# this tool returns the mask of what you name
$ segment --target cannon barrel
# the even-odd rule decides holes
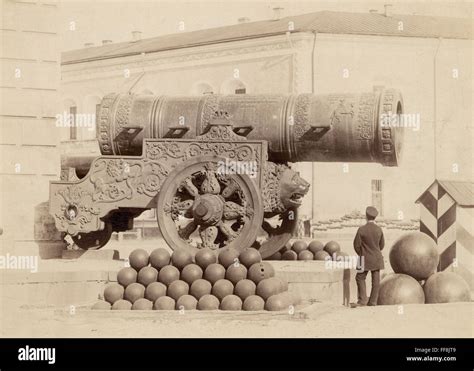
[[[236,133],[255,140],[267,140],[269,144],[269,160],[276,162],[315,162],[376,162],[386,166],[398,166],[401,147],[401,133],[399,128],[381,123],[380,116],[402,113],[402,99],[400,93],[393,89],[374,89],[373,92],[358,94],[333,94],[321,95],[309,94],[287,95],[212,95],[175,97],[127,94],[110,94],[104,97],[97,112],[99,145],[102,155],[141,156],[143,138],[173,138],[192,139],[204,133],[217,113],[227,112],[232,122]]]

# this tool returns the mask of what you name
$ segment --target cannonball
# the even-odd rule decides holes
[[[110,310],[112,306],[111,305],[109,302],[102,300],[100,300],[94,304],[91,308],[93,310]],[[116,303],[118,301],[117,299]]]
[[[399,273],[406,274],[418,280],[425,280],[436,271],[439,261],[439,256],[436,244],[429,236],[421,232],[414,232],[403,235],[393,245],[390,251],[389,256],[390,263],[392,268],[395,273]]]
[[[167,295],[177,301],[181,296],[186,295],[189,293],[189,285],[185,281],[179,280],[175,280],[177,281],[174,281],[168,286]]]
[[[213,295],[209,294],[207,294],[203,296],[198,300],[197,309],[200,310],[218,310],[220,305],[219,299]]]
[[[239,257],[239,253],[240,252],[235,249],[231,248],[224,248],[220,250],[218,257],[218,262],[227,269],[230,265],[234,264],[238,259]]]
[[[175,308],[176,303],[174,299],[168,296],[164,296],[160,297],[154,302],[153,309],[158,310],[174,310]]]
[[[242,264],[232,264],[227,268],[225,278],[232,282],[234,285],[238,282],[244,279],[246,279],[247,275],[247,268]]]
[[[225,279],[220,279],[213,285],[211,293],[215,296],[221,301],[225,297],[229,295],[233,294],[234,287],[232,283],[229,280]]]
[[[292,305],[291,300],[291,299],[288,295],[276,294],[278,295],[273,295],[271,296],[266,300],[264,309],[270,311],[276,311],[289,310],[290,305]]]
[[[113,304],[111,309],[114,310],[131,310],[132,306],[132,304],[130,301],[121,299],[117,301]]]
[[[146,266],[148,267],[143,267],[138,273],[137,282],[140,283],[145,286],[145,287],[153,282],[156,282],[158,277],[158,270],[150,266]]]
[[[159,270],[167,265],[169,265],[171,260],[171,256],[168,250],[164,248],[157,248],[151,252],[149,259],[151,266],[158,270]]]
[[[281,257],[282,260],[297,260],[297,256],[298,256],[296,252],[292,250],[284,251]]]
[[[298,240],[294,242],[292,246],[292,250],[296,252],[298,254],[302,251],[306,250],[307,248],[307,244],[305,241],[301,240]]]
[[[148,265],[149,263],[149,255],[147,251],[143,249],[135,249],[130,253],[129,258],[129,262],[130,266],[134,268],[137,272],[142,268]]]
[[[217,256],[215,252],[208,248],[203,248],[198,251],[195,256],[195,261],[198,266],[199,266],[204,270],[211,264],[217,263]]]
[[[272,277],[275,275],[275,271],[273,267],[270,263],[264,261],[262,262],[256,263],[251,266],[248,271],[248,278],[257,284],[262,280],[268,278]]]
[[[238,296],[243,300],[250,296],[255,295],[256,289],[256,285],[252,280],[246,279],[243,279],[236,283],[234,290],[234,294]]]
[[[168,286],[174,281],[178,280],[180,276],[180,272],[179,271],[176,267],[169,265],[164,267],[159,271],[158,277],[158,281]]]
[[[143,298],[136,300],[133,304],[131,309],[134,310],[152,310],[153,306],[153,302],[147,299]]]
[[[211,293],[212,289],[212,285],[209,281],[202,279],[198,279],[192,283],[189,293],[197,299],[199,300],[202,297]]]
[[[242,309],[246,311],[255,311],[264,310],[265,302],[260,296],[255,295],[251,295],[245,299],[243,304]]]
[[[261,261],[262,261],[262,258],[259,252],[259,251],[254,248],[247,248],[242,251],[238,257],[239,260],[241,264],[243,264],[246,268],[250,268],[252,265]]]
[[[166,296],[167,288],[163,283],[159,282],[153,282],[147,286],[145,292],[145,298],[153,302],[155,302],[159,297]]]
[[[333,254],[334,254],[340,251],[341,249],[340,245],[335,241],[329,241],[324,247],[324,251],[326,251],[332,258]]]
[[[264,279],[257,284],[256,293],[259,296],[266,300],[271,296],[281,293],[283,290],[283,286],[281,280],[275,277],[272,277]]]
[[[470,302],[470,289],[468,284],[462,277],[455,273],[451,272],[439,272],[430,276],[426,281],[423,287],[425,295],[426,303],[440,303],[463,302]]]
[[[378,304],[383,305],[417,304],[423,304],[425,300],[423,289],[417,280],[405,274],[393,274],[386,277],[381,281],[378,299]]]
[[[221,302],[220,307],[221,310],[232,311],[237,311],[242,309],[242,301],[238,296],[234,295],[227,295],[227,296],[223,298]]]
[[[124,289],[120,284],[116,283],[109,283],[104,290],[104,299],[111,304],[113,304],[118,300],[123,299],[124,295]]]
[[[124,299],[125,299],[131,302],[132,304],[137,300],[141,298],[144,298],[145,288],[142,284],[138,283],[133,283],[129,285],[128,285],[126,289],[125,288]]]
[[[312,252],[314,255],[317,251],[321,251],[324,249],[324,245],[321,241],[315,240],[314,240],[310,242],[308,246],[308,250]]]
[[[179,310],[194,310],[197,308],[197,304],[198,302],[196,298],[190,295],[182,295],[176,302],[176,309]]]
[[[188,250],[181,248],[180,249],[174,250],[172,255],[171,257],[171,261],[173,265],[174,266],[180,270],[181,270],[187,265],[192,263],[193,261],[193,256]]]
[[[213,263],[208,266],[205,270],[204,274],[204,278],[212,284],[213,284],[219,280],[225,278],[226,270],[223,266],[217,263]]]
[[[298,255],[298,260],[309,261],[309,260],[313,260],[314,256],[312,252],[308,250],[302,250]]]
[[[130,267],[125,267],[121,269],[120,269],[118,273],[117,274],[117,279],[118,283],[124,287],[126,287],[130,284],[136,282],[137,282],[137,272],[134,268]]]
[[[203,275],[203,271],[201,267],[200,267],[196,264],[188,264],[188,265],[184,267],[181,273],[180,279],[186,282],[190,285],[195,281],[198,279],[201,279]]]
[[[282,253],[278,251],[278,252],[275,253],[267,258],[266,260],[276,260],[274,261],[282,260]]]
[[[321,251],[317,251],[314,255],[314,260],[318,260],[323,261],[332,259],[331,258],[331,257],[326,251],[322,250]]]

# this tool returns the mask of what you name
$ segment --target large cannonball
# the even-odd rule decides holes
[[[321,251],[317,251],[314,255],[314,260],[318,260],[323,261],[332,259],[331,258],[331,257],[326,251],[322,250]]]
[[[239,253],[240,252],[235,249],[231,248],[224,248],[220,250],[218,257],[218,262],[227,269],[230,265],[234,264],[238,259],[239,257]]]
[[[412,232],[400,237],[393,245],[390,251],[389,256],[390,263],[392,268],[395,273],[401,273],[406,274],[418,280],[425,280],[436,271],[439,261],[439,256],[435,242],[430,237],[423,233],[419,232]]]
[[[149,259],[151,266],[158,270],[170,264],[171,256],[169,252],[169,251],[164,248],[157,248],[151,252]]]
[[[128,285],[126,289],[125,288],[124,299],[125,299],[131,302],[132,304],[137,300],[144,297],[145,292],[145,288],[142,284],[138,283],[133,283],[129,285]]]
[[[117,300],[123,299],[124,293],[124,289],[120,284],[116,283],[109,283],[104,290],[104,297],[105,301],[106,301],[113,305]]]
[[[132,304],[130,301],[121,299],[117,301],[113,304],[111,309],[114,310],[131,310],[132,306]]]
[[[419,283],[413,278],[404,274],[393,274],[386,277],[381,281],[378,299],[378,305],[390,305],[413,304],[423,304],[425,300],[423,289]]]
[[[261,261],[262,261],[262,258],[259,252],[259,251],[254,248],[247,248],[242,251],[238,257],[239,260],[241,264],[243,264],[246,268],[250,268],[252,265]]]
[[[209,265],[206,269],[204,273],[204,278],[212,284],[213,284],[219,280],[225,278],[226,270],[223,266],[217,263],[214,263]]]
[[[202,297],[211,293],[212,288],[212,284],[208,281],[203,279],[199,279],[195,281],[191,284],[190,290],[190,294],[195,297],[199,300]]]
[[[234,289],[233,283],[226,279],[219,279],[213,286],[211,291],[213,295],[217,297],[220,301],[227,296],[232,294]]]
[[[111,309],[111,305],[109,302],[102,300],[100,300],[94,304],[91,308],[93,310],[109,310]],[[117,299],[116,303],[118,301]]]
[[[232,282],[234,285],[238,282],[246,278],[247,276],[247,269],[244,265],[240,264],[236,265],[237,264],[232,264],[227,268],[225,278]]]
[[[314,256],[312,252],[308,250],[302,250],[298,255],[298,260],[304,261],[308,261],[313,260]]]
[[[134,310],[152,310],[153,306],[153,302],[147,299],[143,298],[136,300],[133,304],[131,309]]]
[[[192,263],[193,261],[193,257],[191,253],[187,250],[183,248],[179,248],[181,249],[174,250],[172,255],[171,257],[171,261],[173,265],[174,266],[180,270],[181,270],[187,265]]]
[[[283,290],[283,288],[281,280],[275,277],[271,277],[263,280],[258,283],[256,290],[256,294],[266,300],[271,296],[281,293]]]
[[[158,277],[158,281],[168,286],[174,281],[178,280],[180,276],[180,272],[179,271],[176,267],[169,265],[164,267],[159,271]]]
[[[143,267],[138,273],[137,282],[142,284],[142,285],[146,286],[152,283],[152,282],[156,282],[158,277],[158,270],[150,266],[146,266],[148,267]]]
[[[275,261],[282,260],[282,253],[278,251],[277,252],[267,258],[266,260],[271,260],[269,261],[273,260]]]
[[[308,250],[312,252],[314,255],[317,251],[321,251],[324,249],[324,245],[321,241],[315,240],[312,240],[308,246]]]
[[[217,256],[215,252],[208,248],[203,248],[205,249],[201,249],[196,253],[195,258],[195,263],[201,267],[201,269],[205,270],[210,264],[217,263]]]
[[[282,260],[297,260],[298,255],[297,254],[296,252],[292,250],[284,251],[281,257]]]
[[[157,299],[154,304],[153,309],[158,310],[173,310],[175,309],[175,305],[176,303],[174,299],[168,296],[162,296]]]
[[[181,273],[180,279],[186,282],[190,285],[195,281],[198,279],[201,279],[203,275],[203,271],[201,267],[196,264],[188,264],[188,265],[184,267]]]
[[[307,248],[308,247],[306,242],[302,240],[298,240],[294,242],[292,246],[292,250],[294,251],[298,254],[302,251],[306,250]]]
[[[269,263],[265,261],[262,262],[253,264],[249,269],[248,272],[248,278],[257,284],[262,280],[267,278],[274,277],[275,273],[273,266]]]
[[[179,310],[194,310],[197,308],[197,304],[198,302],[196,298],[190,295],[182,295],[176,302],[176,309]]]
[[[181,296],[186,295],[189,293],[189,285],[185,281],[179,280],[175,280],[177,281],[174,281],[168,286],[167,295],[177,301]]]
[[[198,300],[197,309],[200,310],[218,310],[220,305],[219,299],[213,295],[209,294],[207,294],[203,296]]]
[[[324,247],[324,251],[326,251],[332,258],[333,254],[337,253],[342,250],[341,249],[340,244],[335,241],[329,241]]]
[[[134,268],[137,272],[142,268],[148,265],[149,263],[149,255],[147,251],[143,249],[135,249],[130,253],[129,258],[129,262],[130,266]]]
[[[424,290],[426,303],[439,303],[462,302],[470,302],[470,288],[466,281],[460,276],[452,272],[439,272],[430,276],[426,281],[423,287]]]
[[[123,267],[117,274],[117,279],[118,283],[124,287],[127,287],[128,285],[137,281],[137,272],[134,268],[130,267]]]
[[[234,295],[227,295],[227,296],[223,298],[221,302],[220,307],[221,310],[230,311],[237,311],[242,309],[242,301],[238,296]]]
[[[234,294],[238,296],[243,300],[250,296],[255,295],[256,289],[256,285],[252,280],[246,279],[244,279],[236,283],[234,290]]]
[[[159,297],[166,296],[167,288],[163,283],[159,282],[153,282],[147,286],[145,292],[145,298],[153,302],[155,302]]]
[[[252,295],[252,296],[247,297],[244,301],[242,308],[243,310],[248,311],[255,311],[264,310],[265,302],[261,297],[256,295]]]
[[[271,296],[266,300],[264,309],[270,311],[276,311],[289,310],[290,305],[292,305],[290,297],[287,295],[278,294],[276,295]]]

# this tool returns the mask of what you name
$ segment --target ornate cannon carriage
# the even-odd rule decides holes
[[[314,161],[375,162],[388,166],[397,166],[401,147],[399,128],[381,124],[379,118],[384,113],[402,113],[402,101],[398,91],[381,89],[371,93],[347,95],[290,95],[254,96],[250,95],[186,97],[158,97],[146,95],[110,94],[103,99],[97,113],[99,145],[102,155],[94,158],[69,158],[64,161],[60,181],[50,182],[50,211],[58,230],[70,236],[78,246],[85,249],[99,248],[105,245],[114,231],[125,231],[133,228],[133,220],[145,210],[156,208],[158,225],[163,237],[172,249],[180,247],[196,251],[201,248],[219,249],[225,246],[241,249],[256,244],[264,258],[281,249],[290,238],[297,224],[297,211],[310,185],[289,167],[291,162]]]

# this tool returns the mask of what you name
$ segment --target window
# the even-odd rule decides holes
[[[236,89],[235,90],[235,94],[246,94],[246,88],[238,88]]]
[[[70,127],[70,140],[77,140],[77,128],[75,120],[76,120],[77,107],[75,106],[71,106],[69,110],[70,118],[70,123],[69,121]]]

